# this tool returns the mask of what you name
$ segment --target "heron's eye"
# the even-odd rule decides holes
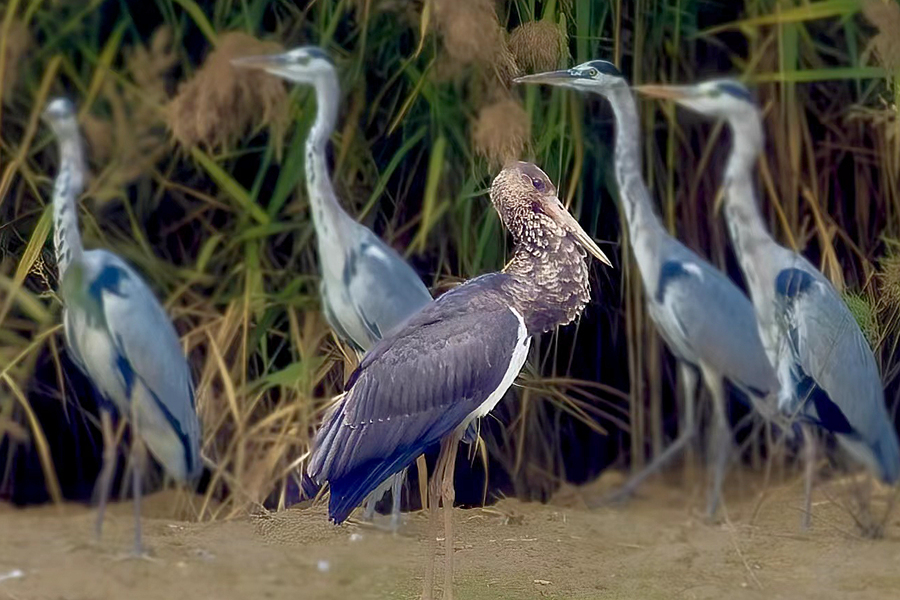
[[[599,75],[599,71],[595,68],[590,68],[588,72],[588,75],[592,78],[596,77]]]
[[[711,88],[708,92],[708,96],[711,98],[717,98],[723,93],[717,88]]]
[[[535,178],[531,178],[531,182],[534,188],[539,191],[544,191],[545,187],[544,183],[541,179]]]

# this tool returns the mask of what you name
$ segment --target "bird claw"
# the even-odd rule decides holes
[[[148,549],[144,548],[139,549],[132,549],[131,551],[118,554],[112,559],[116,562],[119,562],[135,560],[139,560],[146,561],[150,563],[159,564],[161,560],[153,556]]]

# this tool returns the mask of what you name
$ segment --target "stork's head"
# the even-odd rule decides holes
[[[527,75],[514,79],[514,83],[539,84],[544,84],[570,88],[583,91],[588,91],[604,95],[617,88],[629,85],[622,74],[612,63],[602,60],[592,60],[567,69]]]
[[[315,84],[325,78],[333,77],[335,73],[334,63],[330,57],[323,49],[313,46],[304,46],[279,54],[261,55],[236,58],[231,61],[234,66],[261,70],[295,83]]]
[[[645,85],[635,88],[641,93],[647,96],[673,100],[679,104],[693,111],[710,117],[725,118],[730,120],[746,118],[756,113],[756,105],[750,91],[740,82],[730,79],[716,79],[692,85]]]
[[[543,234],[571,235],[574,240],[599,260],[611,266],[610,261],[593,240],[566,209],[558,198],[556,188],[546,174],[534,164],[526,162],[515,162],[507,165],[493,180],[490,192],[492,203],[499,214],[504,225],[512,234],[516,241],[533,242]]]
[[[66,98],[57,98],[50,101],[44,110],[42,114],[43,119],[51,128],[55,136],[61,140],[66,139],[70,139],[78,136],[78,128],[75,108],[71,101]]]

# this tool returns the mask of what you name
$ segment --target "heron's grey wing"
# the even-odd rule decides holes
[[[347,258],[344,271],[344,283],[349,291],[350,297],[360,319],[371,336],[373,342],[383,338],[432,300],[430,293],[419,277],[407,262],[395,251],[367,229],[359,228],[366,233],[361,234],[361,242],[353,248]]]
[[[319,482],[329,481],[331,491],[330,516],[337,522],[343,521],[368,493],[388,477],[404,468],[426,449],[472,418],[486,414],[510,386],[524,363],[530,339],[521,316],[515,314],[497,288],[507,275],[491,274],[471,281],[449,292],[417,313],[397,331],[374,346],[348,381],[348,390],[317,433],[308,473]]]
[[[664,337],[683,360],[697,364],[702,361],[733,382],[759,397],[764,397],[777,389],[777,378],[763,348],[752,303],[731,281],[716,269],[698,257],[689,257],[667,261],[662,265],[654,298],[654,311]]]
[[[140,405],[142,423],[138,424],[139,432],[155,455],[173,476],[183,480],[197,475],[201,466],[199,454],[200,430],[196,409],[191,374],[172,323],[150,289],[132,268],[115,255],[106,252],[106,264],[91,285],[92,293],[101,300],[104,320],[111,341],[117,353],[117,366],[132,402],[140,400],[144,403]],[[182,447],[173,447],[172,433]]]
[[[850,311],[829,282],[813,267],[798,263],[797,267],[784,269],[778,273],[775,282],[775,293],[778,300],[779,319],[787,334],[789,348],[795,362],[793,373],[796,385],[796,399],[804,403],[801,408],[803,414],[834,433],[858,439],[869,447],[884,478],[894,482],[900,475],[900,451],[892,424],[885,407],[882,383],[871,348]]]

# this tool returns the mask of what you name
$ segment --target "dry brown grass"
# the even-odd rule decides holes
[[[519,74],[519,68],[507,44],[505,30],[500,26],[493,0],[434,0],[433,16],[436,28],[442,37],[444,52],[444,72],[453,73],[468,65],[483,67],[493,72],[499,81],[508,86],[512,78]]]
[[[548,20],[542,20],[523,23],[512,31],[509,37],[508,45],[519,67],[525,72],[539,72],[557,69],[569,58],[568,38],[564,29],[552,21]]]
[[[500,167],[509,161],[521,158],[531,137],[529,116],[522,105],[513,98],[505,97],[482,107],[473,126],[473,142],[477,153],[488,160],[492,169]]]
[[[868,21],[879,30],[872,40],[871,44],[883,65],[890,70],[900,70],[900,5],[894,0],[867,0],[862,7],[863,14]]]
[[[185,147],[200,145],[212,148],[228,147],[233,145],[250,130],[267,126],[273,129],[274,139],[280,139],[290,117],[285,86],[281,81],[262,72],[234,69],[231,59],[243,56],[278,52],[284,49],[278,43],[261,41],[244,33],[232,32],[221,36],[217,47],[211,52],[193,78],[181,84],[176,96],[167,106],[167,123],[177,141]]]
[[[12,20],[7,38],[3,42],[5,49],[4,56],[5,64],[2,70],[2,80],[0,86],[2,86],[4,103],[8,105],[13,97],[13,92],[19,81],[22,62],[33,44],[32,36],[28,27],[19,20]]]
[[[92,185],[91,195],[100,202],[119,195],[124,187],[148,172],[168,149],[161,107],[168,101],[166,86],[168,74],[178,59],[172,47],[172,34],[168,27],[159,27],[152,37],[149,46],[137,45],[125,52],[125,71],[134,83],[133,87],[124,88],[109,78],[105,79],[100,90],[99,102],[108,113],[104,116],[94,113],[86,114],[82,123],[92,162],[103,167]]]

